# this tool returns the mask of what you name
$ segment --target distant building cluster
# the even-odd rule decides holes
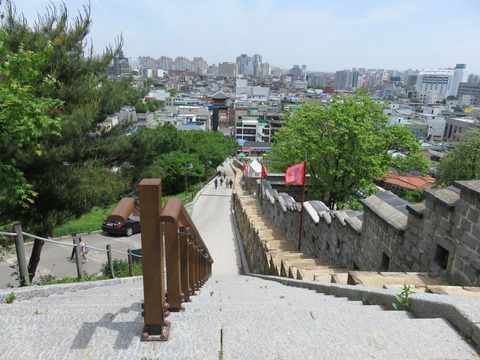
[[[105,121],[106,127],[129,121],[136,122],[133,132],[143,127],[154,127],[169,123],[182,130],[220,131],[239,140],[239,152],[260,155],[268,151],[272,137],[283,125],[282,117],[285,110],[301,107],[304,102],[327,104],[333,97],[346,95],[362,87],[375,98],[389,105],[384,113],[389,117],[390,123],[407,127],[424,145],[426,155],[435,160],[440,158],[449,142],[455,142],[471,127],[480,127],[480,76],[466,73],[467,64],[458,64],[453,68],[397,71],[393,70],[357,68],[336,71],[335,73],[307,71],[307,65],[294,65],[289,70],[273,67],[258,54],[251,55],[241,54],[234,61],[210,65],[201,57],[196,57],[191,60],[181,56],[174,58],[162,56],[156,60],[148,56],[141,57],[133,64],[121,52],[112,60],[107,73],[112,77],[133,76],[136,86],[143,86],[147,78],[155,80],[144,100],[152,99],[163,100],[164,108],[145,114],[136,112],[134,108],[122,110]]]

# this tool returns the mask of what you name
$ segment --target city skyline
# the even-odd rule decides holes
[[[241,54],[262,54],[263,61],[277,67],[288,69],[295,65],[307,65],[307,71],[333,71],[356,68],[370,68],[402,71],[407,69],[420,70],[454,67],[458,63],[467,64],[466,73],[480,74],[480,23],[477,18],[480,13],[480,3],[476,0],[437,0],[390,2],[376,0],[336,3],[308,0],[296,2],[281,0],[227,0],[223,1],[209,0],[198,2],[187,0],[182,2],[141,0],[91,0],[92,29],[87,38],[97,52],[101,52],[107,44],[114,44],[117,37],[122,34],[124,41],[123,51],[125,56],[135,60],[140,56],[149,56],[157,58],[163,55],[173,58],[183,56],[190,59],[201,56],[210,64],[217,64],[225,61],[232,62]],[[49,2],[45,0],[30,0],[28,4],[16,4],[17,12],[23,13],[31,25],[36,17],[36,13],[45,14]],[[88,1],[69,0],[66,5],[71,17],[76,15]],[[58,6],[60,0],[52,0]]]

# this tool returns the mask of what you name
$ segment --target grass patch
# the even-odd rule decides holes
[[[61,284],[74,283],[94,281],[103,280],[107,280],[110,278],[107,276],[100,276],[84,274],[84,275],[81,279],[77,277],[68,277],[60,279],[57,279],[56,276],[50,275],[40,276],[38,281],[35,282],[36,285],[44,285]]]
[[[70,235],[74,233],[80,234],[89,233],[93,231],[100,230],[102,225],[102,221],[108,216],[115,206],[117,204],[113,204],[107,208],[103,209],[97,207],[93,208],[90,212],[83,215],[80,218],[71,220],[68,222],[60,226],[55,228],[53,232],[53,237],[57,238],[58,237]]]
[[[73,233],[82,234],[87,234],[91,232],[101,230],[102,222],[111,212],[116,205],[115,203],[106,208],[94,207],[90,212],[83,215],[77,219],[73,219],[60,226],[56,227],[53,232],[53,237],[56,238],[64,236],[68,236]],[[189,196],[185,200],[185,194],[183,193],[172,195],[162,197],[162,204],[165,205],[165,202],[170,198],[180,198],[185,205],[192,200],[193,193],[189,192]],[[198,192],[199,188],[194,190]]]
[[[59,279],[54,275],[49,274],[45,275],[41,275],[35,283],[35,285],[43,285],[60,284],[73,283],[93,281],[106,280],[111,279],[110,269],[107,263],[103,263],[101,268],[102,274],[98,275],[84,273],[84,276],[80,279],[77,277],[68,277]],[[113,263],[115,278],[129,277],[128,260],[113,259]],[[133,262],[133,270],[134,276],[138,276],[143,275],[143,270],[141,262]]]

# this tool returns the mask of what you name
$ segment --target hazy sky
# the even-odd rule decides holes
[[[453,67],[458,63],[466,63],[468,73],[480,74],[480,0],[289,0],[91,0],[91,15],[93,22],[89,37],[98,53],[121,34],[124,39],[124,55],[136,60],[139,55],[157,58],[163,55],[171,57],[184,56],[192,60],[194,56],[201,56],[210,64],[226,61],[235,62],[236,57],[243,53],[250,55],[261,54],[263,61],[282,68],[291,68],[293,64],[307,65],[307,70],[332,71],[354,68],[413,69],[431,69]],[[48,0],[14,0],[19,13],[23,12],[29,22],[35,20],[37,12],[44,15]],[[76,15],[88,1],[76,0],[64,0],[71,16]],[[52,4],[59,4],[60,0],[52,0]]]

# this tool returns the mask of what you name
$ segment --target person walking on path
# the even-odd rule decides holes
[[[216,190],[218,185],[218,180],[215,178],[214,182],[215,188]]]
[[[220,186],[223,186],[223,180],[224,182],[223,178],[220,178]]]
[[[231,179],[230,178],[229,183],[230,188],[233,188],[233,180]]]
[[[74,233],[72,233],[72,239],[74,246],[73,245],[71,256],[69,261],[74,261],[72,260],[76,257],[75,256],[76,251],[75,250],[77,242],[78,244],[78,239],[76,234]]]
[[[223,173],[223,177],[225,180],[226,176],[226,171],[224,171]]]
[[[82,263],[84,264],[88,262],[88,259],[86,257],[87,250],[86,246],[81,237],[79,239],[80,243],[79,241],[80,250],[80,254],[83,259]]]

